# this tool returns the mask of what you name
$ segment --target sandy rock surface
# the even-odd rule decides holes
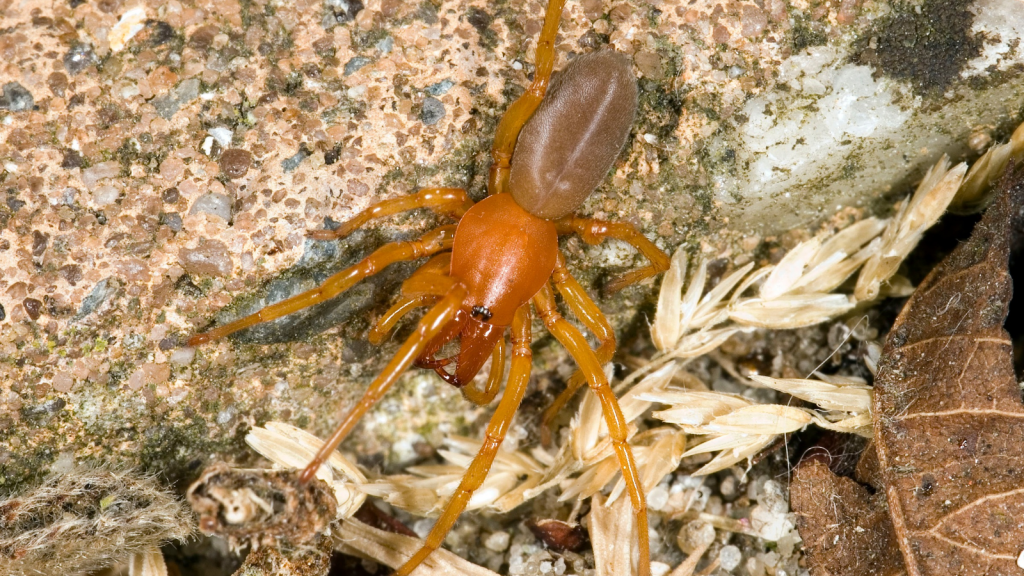
[[[192,349],[180,345],[197,330],[309,287],[388,241],[413,238],[440,220],[419,212],[381,222],[338,242],[313,242],[305,231],[343,221],[378,200],[429,186],[464,186],[475,199],[484,196],[490,137],[504,109],[529,81],[544,6],[539,2],[340,0],[293,2],[0,1],[0,488],[9,489],[38,478],[56,461],[96,461],[138,466],[171,481],[191,481],[213,455],[240,460],[252,457],[240,439],[251,425],[283,420],[325,435],[395,348],[393,342],[379,350],[365,343],[365,333],[413,265],[399,265],[318,309],[252,331],[235,340]],[[911,15],[880,1],[640,3],[569,0],[559,37],[557,69],[573,54],[608,46],[632,56],[640,87],[639,121],[613,172],[580,212],[635,224],[667,251],[685,242],[743,260],[773,234],[841,214],[859,213],[948,151],[960,158],[982,149],[1019,121],[1021,64],[1010,46],[1024,25],[1003,13],[1006,1],[950,2],[949,26],[930,35],[950,41],[938,48],[905,37],[903,67],[888,54]],[[373,463],[402,464],[454,432],[469,433],[482,414],[430,375],[410,377],[379,406],[348,446]],[[641,263],[637,255],[616,243],[594,249],[573,238],[562,246],[582,281],[596,295],[604,277]],[[646,331],[637,309],[650,298],[651,286],[641,286],[600,302],[620,330]],[[538,389],[561,383],[569,371],[561,352],[538,351]],[[861,171],[871,172],[870,185],[850,186]],[[764,165],[786,146],[798,153]],[[837,151],[818,158],[800,146]],[[783,188],[772,183],[778,178],[797,178]]]

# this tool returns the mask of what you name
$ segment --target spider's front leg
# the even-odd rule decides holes
[[[439,213],[447,213],[459,218],[473,205],[465,190],[457,188],[424,188],[413,194],[381,201],[367,208],[334,230],[317,230],[309,232],[308,236],[316,240],[331,240],[345,237],[355,230],[372,220],[420,208],[428,208]]]
[[[526,91],[514,102],[508,108],[499,123],[492,146],[492,164],[489,172],[488,189],[490,194],[497,194],[507,192],[510,162],[520,131],[536,110],[546,93],[553,70],[555,56],[554,45],[565,0],[551,0],[547,8],[544,24],[536,47],[534,79]]]
[[[511,337],[512,359],[509,379],[503,396],[488,425],[484,440],[478,453],[468,468],[459,486],[428,535],[422,548],[395,572],[395,576],[407,576],[435,550],[440,546],[458,518],[470,501],[473,494],[483,483],[524,396],[529,383],[532,360],[529,303],[518,309],[513,320]]]
[[[197,346],[229,335],[233,333],[260,323],[270,321],[334,298],[361,280],[378,272],[390,264],[402,261],[414,260],[446,250],[450,250],[453,244],[456,226],[450,225],[437,228],[423,236],[418,240],[409,242],[397,242],[384,245],[355,265],[333,275],[318,287],[264,308],[257,312],[207,332],[192,336],[188,342],[188,346]]]

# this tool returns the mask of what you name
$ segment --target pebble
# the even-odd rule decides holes
[[[177,365],[189,365],[193,360],[196,352],[195,348],[186,347],[184,348],[180,348],[170,353],[169,360],[170,362]]]
[[[701,521],[692,521],[683,526],[677,537],[677,544],[682,551],[687,554],[691,554],[696,550],[707,546],[715,539],[715,529],[708,523]]]
[[[221,218],[229,223],[232,215],[231,210],[231,201],[229,197],[223,194],[215,193],[210,192],[199,197],[193,204],[189,212],[190,215],[205,213],[213,215]]]
[[[651,570],[651,576],[666,576],[671,570],[671,566],[667,564],[660,562],[656,561],[652,561],[650,566]]]
[[[72,376],[66,372],[60,371],[54,377],[52,383],[53,389],[60,393],[66,393],[70,391],[74,383]]]
[[[669,493],[665,486],[659,485],[652,489],[647,495],[648,506],[653,510],[658,511],[663,510],[669,499]]]
[[[15,82],[9,82],[4,84],[0,96],[0,109],[5,109],[14,112],[30,110],[34,107],[34,99],[31,93],[19,83]]]
[[[780,513],[773,511],[767,506],[763,504],[758,504],[751,509],[750,516],[751,528],[767,541],[777,541],[795,527],[786,513]]]
[[[177,111],[185,104],[199,97],[200,81],[198,78],[190,78],[180,83],[178,86],[167,93],[157,97],[151,101],[160,116],[169,121]]]
[[[361,56],[356,56],[347,61],[344,67],[344,76],[349,76],[371,62],[370,58]]]
[[[198,247],[194,249],[182,248],[179,252],[179,261],[186,272],[193,274],[226,277],[230,275],[233,269],[233,263],[230,257],[226,244],[218,240],[203,240]]]
[[[234,179],[242,177],[248,172],[252,159],[252,154],[246,150],[234,148],[230,148],[223,151],[220,157],[219,163],[220,171],[229,178]]]
[[[116,177],[120,172],[121,167],[119,163],[115,161],[108,161],[96,164],[84,170],[81,177],[86,187],[92,190],[99,180]]]
[[[91,292],[83,299],[81,307],[75,319],[80,319],[90,314],[100,307],[107,299],[117,291],[118,287],[117,283],[110,276],[97,283]]]
[[[68,282],[71,286],[75,286],[78,282],[82,280],[84,276],[80,266],[75,264],[61,266],[58,270],[58,274]]]
[[[389,36],[375,43],[375,48],[384,54],[388,54],[392,51],[394,44],[394,37]]]
[[[778,514],[786,514],[789,510],[788,499],[781,484],[773,480],[768,480],[764,485],[763,492],[759,498],[759,503],[765,506],[771,511]]]
[[[431,85],[426,88],[426,92],[432,96],[440,96],[446,94],[455,84],[452,80],[446,79]]]
[[[281,162],[282,169],[286,172],[290,172],[296,169],[300,165],[302,161],[310,155],[309,151],[304,147],[300,147],[300,150],[294,155],[286,159]]]
[[[23,305],[30,318],[34,321],[40,317],[42,308],[42,302],[33,298],[27,298],[23,300]]]
[[[224,148],[230,146],[233,136],[233,132],[231,129],[224,127],[216,127],[208,130],[208,133]]]
[[[420,119],[426,125],[433,125],[440,121],[445,116],[446,112],[444,104],[435,98],[429,97],[424,99]]]
[[[116,202],[120,196],[120,191],[112,185],[104,185],[97,188],[93,192],[93,200],[96,205],[100,207],[107,206]]]
[[[91,45],[85,44],[78,44],[70,49],[63,59],[63,63],[66,71],[71,75],[75,75],[81,72],[97,61],[96,57]]]
[[[173,232],[180,232],[183,228],[183,222],[179,213],[175,212],[169,213],[161,213],[159,222],[169,227]]]
[[[337,23],[342,24],[349,22],[355,19],[356,15],[365,7],[361,0],[327,0],[325,4],[332,12]]]
[[[731,545],[726,545],[719,552],[719,560],[721,568],[727,571],[731,571],[737,567],[738,567],[742,559],[742,554],[738,547]]]
[[[729,475],[723,479],[719,486],[719,490],[723,498],[727,501],[735,499],[738,493],[738,482],[735,476]]]
[[[484,546],[490,550],[496,552],[502,552],[508,548],[510,541],[510,537],[509,533],[502,531],[491,533],[484,541]]]

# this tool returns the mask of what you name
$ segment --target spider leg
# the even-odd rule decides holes
[[[414,309],[423,306],[431,305],[437,302],[440,298],[439,296],[427,294],[422,294],[415,296],[405,297],[398,302],[387,311],[378,321],[376,325],[370,331],[367,338],[370,343],[376,345],[380,345],[384,339],[391,330],[403,317]]]
[[[555,287],[573,314],[577,318],[598,338],[599,346],[594,352],[602,366],[611,360],[616,348],[615,334],[604,315],[594,302],[565,267],[564,257],[559,250],[552,278]],[[550,425],[561,410],[575,395],[586,382],[586,378],[582,370],[577,370],[569,379],[566,387],[542,414],[541,432],[542,444],[550,445]]]
[[[427,537],[423,547],[395,572],[393,576],[407,576],[435,550],[439,547],[461,513],[467,506],[475,490],[479,488],[485,479],[525,393],[530,377],[532,359],[530,315],[528,305],[524,305],[517,311],[512,324],[511,344],[512,348],[512,361],[509,379],[505,392],[488,425],[483,443],[477,455],[468,468],[460,484]]]
[[[628,427],[616,398],[604,374],[601,363],[581,333],[557,312],[553,289],[547,283],[533,299],[534,306],[549,332],[567,349],[585,375],[588,384],[600,401],[612,444],[617,456],[636,517],[640,553],[638,567],[640,576],[650,576],[650,558],[646,501],[633,453],[627,441]]]
[[[537,45],[535,57],[535,72],[534,79],[524,94],[509,106],[499,123],[492,147],[492,165],[489,172],[488,187],[490,194],[498,194],[506,191],[511,157],[520,131],[539,105],[545,94],[551,77],[555,58],[554,45],[565,0],[550,0],[546,11],[544,23]]]
[[[473,387],[472,382],[462,388],[463,395],[469,400],[475,404],[482,406],[490,403],[497,394],[504,375],[505,351],[505,341],[503,336],[496,343],[491,359],[491,366],[489,372],[487,381],[483,390],[479,390]]]
[[[473,204],[463,189],[453,188],[425,188],[411,195],[394,198],[382,201],[364,210],[335,230],[315,230],[308,233],[309,237],[318,240],[331,240],[344,237],[373,219],[383,217],[418,208],[429,208],[440,213],[449,213],[460,218]]]
[[[598,244],[608,238],[620,240],[628,243],[638,250],[650,261],[649,265],[629,272],[613,280],[606,286],[606,290],[611,293],[647,278],[652,277],[668,269],[670,261],[669,256],[643,235],[631,224],[623,222],[608,222],[596,219],[578,217],[570,215],[555,221],[559,234],[576,233],[588,244]]]
[[[415,331],[403,344],[381,373],[373,381],[358,404],[350,411],[337,427],[331,436],[300,475],[299,482],[305,484],[313,478],[320,467],[368,410],[383,396],[419,355],[430,340],[436,335],[453,319],[465,300],[467,291],[461,284],[455,284],[441,301],[437,304],[421,319]]]
[[[437,228],[415,241],[390,243],[379,248],[358,263],[330,277],[320,286],[264,308],[260,311],[204,333],[192,336],[188,342],[188,346],[196,346],[228,335],[259,323],[276,319],[335,297],[363,279],[376,273],[392,263],[418,259],[452,247],[456,226],[450,225]]]

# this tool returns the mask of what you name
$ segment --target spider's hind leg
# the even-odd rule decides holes
[[[650,558],[647,509],[646,501],[634,455],[628,441],[628,426],[621,409],[596,355],[578,329],[563,318],[556,310],[554,292],[547,283],[533,299],[534,306],[549,332],[567,349],[585,376],[588,384],[600,401],[610,440],[615,451],[632,504],[638,529],[639,557],[638,571],[641,576],[650,576]]]

